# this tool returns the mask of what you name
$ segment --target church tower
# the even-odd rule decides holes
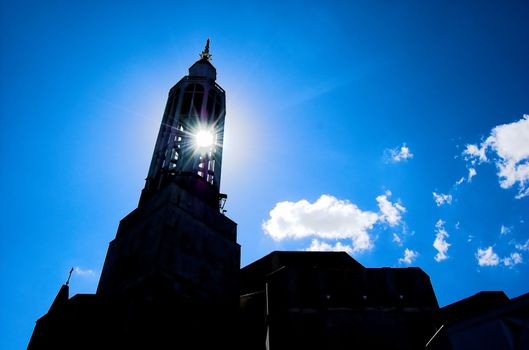
[[[158,297],[155,293],[174,293],[177,297],[217,306],[237,303],[238,287],[238,276],[240,265],[240,247],[236,242],[236,224],[221,213],[220,203],[227,197],[219,192],[220,185],[225,107],[225,92],[216,82],[216,69],[211,63],[208,38],[205,49],[200,55],[200,59],[189,68],[189,74],[181,79],[170,91],[144,188],[141,195],[138,207],[121,221],[116,237],[110,244],[97,291],[99,295],[143,294],[147,297]],[[152,289],[153,283],[164,288]]]
[[[28,349],[157,349],[180,348],[209,349],[220,344],[233,349],[239,305],[240,246],[236,241],[236,223],[225,216],[222,207],[227,196],[220,193],[220,187],[225,108],[225,92],[216,82],[216,68],[212,65],[208,41],[198,60],[189,69],[189,73],[170,89],[166,106],[145,184],[137,208],[121,220],[116,236],[109,246],[96,294],[78,294],[69,299],[67,284],[63,286],[48,313],[37,321]]]
[[[189,68],[189,75],[182,78],[170,91],[155,147],[144,190],[140,201],[140,205],[162,189],[169,183],[177,183],[211,206],[218,206],[220,198],[219,193],[221,170],[223,137],[225,110],[225,92],[216,82],[216,70],[210,61],[212,56],[209,52],[209,38],[205,48],[200,55],[200,59]]]

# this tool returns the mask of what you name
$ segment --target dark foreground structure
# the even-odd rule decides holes
[[[223,205],[227,195],[219,193],[225,110],[225,92],[216,82],[216,71],[210,61],[209,40],[199,60],[189,68],[189,74],[180,80],[170,91],[145,185],[137,208],[121,221],[115,238],[110,244],[96,294],[78,294],[70,298],[68,282],[61,287],[47,314],[37,321],[28,349],[242,349],[247,350],[342,349],[529,349],[529,294],[510,300],[501,292],[485,292],[440,309],[428,275],[418,268],[366,268],[344,252],[274,252],[240,270],[240,247],[236,241],[236,224],[224,215]]]

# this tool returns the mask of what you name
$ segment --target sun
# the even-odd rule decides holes
[[[194,138],[194,142],[197,148],[202,149],[204,149],[209,148],[213,146],[215,142],[214,138],[214,134],[209,130],[201,129],[196,133]]]

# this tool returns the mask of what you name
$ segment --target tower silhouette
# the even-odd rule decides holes
[[[238,275],[240,264],[240,248],[236,241],[236,224],[220,212],[220,203],[226,196],[219,193],[220,184],[225,111],[225,92],[216,82],[216,70],[210,61],[209,40],[198,61],[189,68],[189,74],[180,80],[170,91],[145,185],[140,198],[138,208],[122,220],[115,238],[110,244],[97,291],[101,295],[113,295],[126,293],[130,290],[144,288],[152,279],[163,280],[174,293],[208,303],[224,304],[237,303]]]
[[[170,346],[209,348],[220,343],[229,345],[233,342],[239,304],[240,247],[236,241],[236,224],[224,215],[220,208],[227,196],[219,193],[220,186],[226,93],[216,82],[216,68],[210,63],[209,39],[199,59],[189,69],[189,74],[183,77],[170,91],[144,188],[137,208],[121,220],[115,239],[110,243],[96,294],[78,295],[68,299],[68,285],[64,286],[47,314],[38,321],[28,349],[41,349],[80,348],[166,348]]]

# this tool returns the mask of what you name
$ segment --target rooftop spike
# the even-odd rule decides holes
[[[73,266],[69,272],[69,275],[67,280],[65,284],[66,285],[68,286],[69,284],[70,279],[73,271],[74,271],[74,270]]]
[[[205,48],[199,55],[201,59],[204,59],[210,61],[212,58],[212,56],[209,51],[210,41],[209,37],[206,42]]]

